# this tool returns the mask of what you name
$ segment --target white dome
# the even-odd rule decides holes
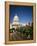
[[[19,24],[19,18],[16,13],[13,20],[13,23],[11,24]]]
[[[17,13],[14,17],[14,20],[12,21],[17,22],[19,21],[19,16],[18,18]]]

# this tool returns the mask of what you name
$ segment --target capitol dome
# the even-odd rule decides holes
[[[13,24],[19,24],[19,18],[16,13],[13,20]]]
[[[17,14],[14,16],[14,20],[12,21],[17,21],[15,22],[19,21],[19,16],[18,18]]]

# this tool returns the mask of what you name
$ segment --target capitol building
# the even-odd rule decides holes
[[[20,20],[18,16],[17,15],[16,13],[13,19],[13,21],[10,25],[10,29],[14,28],[17,29],[19,27],[26,26],[26,24],[24,23],[20,23]]]
[[[19,16],[18,18],[17,13],[14,17],[12,24],[10,24],[10,29],[13,28],[18,29],[16,28],[20,27],[20,25],[21,25],[19,21]]]
[[[19,16],[18,18],[17,13],[14,17],[12,25],[12,28],[18,29],[16,28],[20,27]]]

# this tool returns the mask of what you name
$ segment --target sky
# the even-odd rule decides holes
[[[19,18],[19,21],[22,23],[26,23],[30,22],[31,24],[32,20],[33,11],[33,7],[31,6],[22,6],[10,5],[10,12],[9,10],[10,14],[10,23],[14,22],[13,21],[13,19],[16,13]]]

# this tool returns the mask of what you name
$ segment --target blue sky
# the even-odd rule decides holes
[[[10,5],[10,23],[14,22],[13,21],[13,19],[16,13],[18,17],[19,15],[19,19],[21,23],[23,23],[32,22],[32,18],[33,8],[32,6],[18,6]]]

